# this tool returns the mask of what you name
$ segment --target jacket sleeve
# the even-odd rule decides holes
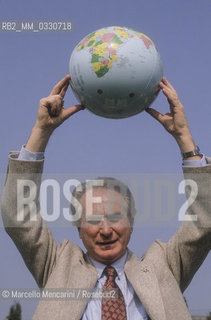
[[[40,212],[39,203],[38,199],[43,165],[43,160],[39,161],[25,161],[17,160],[18,153],[11,153],[9,159],[7,174],[2,196],[1,208],[3,221],[6,231],[12,239],[20,252],[27,266],[34,277],[39,287],[43,288],[54,266],[61,247],[56,245],[56,243],[49,229],[42,218]],[[30,188],[24,187],[24,197],[30,197],[33,193],[33,199],[28,205],[20,206],[18,199],[21,200],[23,189],[21,185],[25,181],[30,181]],[[31,217],[32,209],[34,209],[33,218]]]
[[[194,202],[187,208],[186,215],[197,216],[197,221],[184,221],[178,230],[168,242],[166,246],[166,258],[170,268],[182,291],[186,289],[193,277],[211,249],[211,158],[207,158],[207,165],[203,167],[183,167],[184,175],[185,179],[192,180],[196,183],[198,189],[196,195]],[[190,187],[186,187],[186,195],[188,200],[193,191]]]

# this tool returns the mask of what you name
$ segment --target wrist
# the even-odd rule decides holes
[[[34,131],[38,133],[40,135],[46,136],[44,135],[50,136],[53,132],[55,128],[54,128],[50,126],[44,126],[40,125],[38,121],[37,120],[33,128],[32,127],[32,131]]]
[[[175,137],[177,143],[180,149],[181,153],[185,153],[190,151],[196,148],[195,142],[194,141],[190,133],[188,134],[187,134]]]
[[[44,152],[47,145],[49,139],[53,131],[52,129],[43,129],[35,125],[32,130],[31,134],[25,146],[26,149],[32,152]]]
[[[196,146],[193,150],[189,150],[191,151],[185,153],[181,153],[183,158],[183,160],[201,160],[202,156],[203,156],[200,152],[200,150],[198,146]]]
[[[200,151],[196,145],[190,133],[189,131],[189,133],[176,137],[175,138],[180,149],[183,159],[184,160],[199,160],[202,158],[202,154],[201,156]]]

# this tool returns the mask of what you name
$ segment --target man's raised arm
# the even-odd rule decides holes
[[[2,206],[2,216],[5,228],[19,250],[24,259],[26,264],[40,287],[44,287],[47,280],[55,264],[58,255],[65,243],[62,244],[58,247],[49,229],[42,218],[40,212],[40,206],[38,201],[43,163],[43,158],[36,161],[29,161],[36,159],[31,159],[29,153],[43,153],[50,137],[55,128],[72,115],[84,107],[78,105],[65,109],[63,108],[63,99],[69,84],[70,77],[66,75],[53,89],[49,96],[40,100],[37,118],[36,122],[29,139],[25,147],[25,152],[22,156],[18,158],[18,152],[10,153],[6,182],[3,190],[1,208]]]
[[[211,199],[210,195],[211,191],[211,158],[206,158],[199,153],[190,132],[184,109],[175,90],[165,77],[159,85],[167,98],[171,109],[164,115],[150,107],[146,111],[162,124],[165,129],[174,137],[183,155],[183,170],[188,188],[186,188],[186,192],[188,200],[188,208],[186,212],[185,220],[180,227],[167,244],[163,244],[160,240],[157,241],[164,252],[167,262],[179,285],[182,291],[187,287],[196,272],[206,257],[211,248]]]

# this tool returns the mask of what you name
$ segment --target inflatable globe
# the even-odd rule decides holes
[[[76,46],[72,53],[69,64],[69,70],[71,77],[70,83],[74,93],[78,100],[87,108],[92,112],[100,116],[108,118],[124,118],[132,116],[141,112],[153,102],[159,91],[159,83],[162,79],[163,71],[162,65],[159,53],[153,41],[144,34],[129,28],[123,27],[113,26],[100,29],[89,34]]]

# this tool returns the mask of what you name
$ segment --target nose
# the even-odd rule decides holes
[[[112,233],[112,229],[110,224],[106,218],[105,218],[101,221],[100,232],[101,236],[106,237],[106,238],[110,237]]]

